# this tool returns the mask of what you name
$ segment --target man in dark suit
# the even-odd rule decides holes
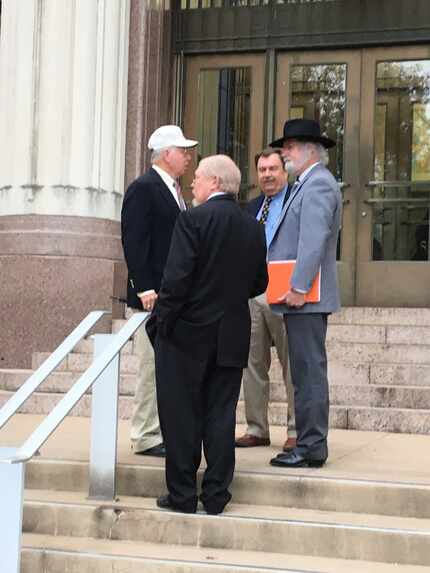
[[[147,144],[152,153],[151,159],[152,167],[142,176],[133,181],[125,193],[121,216],[122,242],[129,275],[127,297],[128,306],[134,309],[151,311],[161,284],[161,280],[170,245],[171,236],[178,215],[185,207],[177,179],[185,173],[191,159],[189,150],[197,145],[196,141],[186,139],[178,126],[165,125],[159,128],[152,134]],[[139,361],[133,413],[131,424],[131,442],[135,454],[157,456],[165,456],[165,450],[159,424],[156,395],[154,353],[143,326],[135,335],[135,346]]]
[[[264,293],[249,301],[252,323],[250,349],[248,365],[243,374],[243,387],[247,428],[245,434],[236,439],[236,447],[270,446],[270,436],[268,412],[270,389],[269,372],[271,361],[271,347],[275,346],[281,367],[287,395],[288,408],[287,427],[287,439],[284,444],[285,452],[296,445],[296,435],[294,413],[294,394],[288,370],[288,346],[283,317],[272,312]],[[247,210],[264,226],[267,246],[269,248],[276,224],[288,195],[287,173],[284,167],[281,149],[267,148],[257,155],[255,159],[258,182],[262,194],[248,203]]]
[[[248,299],[265,291],[267,283],[266,247],[263,229],[250,215],[241,210],[235,199],[239,190],[240,171],[228,156],[218,155],[202,159],[195,174],[193,193],[198,206],[179,215],[172,238],[171,247],[155,309],[157,333],[155,343],[157,389],[160,418],[166,449],[166,479],[168,494],[157,499],[158,507],[191,513],[197,509],[196,473],[200,465],[202,444],[207,464],[203,479],[200,499],[209,514],[220,514],[232,497],[228,490],[233,476],[235,461],[234,439],[236,407],[240,389],[242,370],[247,364],[250,335],[250,319]]]
[[[297,438],[296,448],[288,453],[281,453],[269,463],[275,466],[288,467],[322,466],[328,457],[327,441],[329,414],[329,398],[326,349],[325,344],[328,314],[340,309],[340,301],[337,281],[336,250],[342,212],[342,203],[339,185],[326,167],[328,160],[327,148],[334,146],[335,142],[321,134],[320,127],[316,121],[305,119],[295,119],[285,122],[283,137],[270,144],[275,147],[282,147],[287,171],[297,178],[275,228],[273,239],[269,248],[269,261],[284,260],[296,260],[290,287],[271,309],[284,315],[288,338],[290,365],[295,394],[295,407]],[[306,304],[305,297],[319,271],[321,271],[320,302]]]

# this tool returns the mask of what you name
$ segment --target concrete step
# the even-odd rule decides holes
[[[374,385],[356,385],[330,384],[330,401],[332,405],[354,406],[386,408],[419,409],[424,410],[429,409],[430,414],[430,387],[414,386]],[[280,399],[282,395],[280,392]]]
[[[66,393],[83,372],[58,371],[51,374],[42,384],[37,391],[43,393]],[[32,370],[10,369],[0,369],[0,390],[6,390],[14,392],[19,389],[22,384],[31,376]],[[120,395],[129,396],[133,396],[135,391],[136,379],[135,374],[120,374]]]
[[[38,573],[79,572],[104,573],[108,571],[134,573],[182,573],[262,573],[278,572],[291,573],[345,573],[393,573],[393,564],[314,557],[275,553],[264,553],[253,551],[245,552],[214,548],[186,547],[139,542],[135,543],[87,538],[73,538],[32,534],[24,534],[21,573]],[[395,565],[395,573],[424,573],[429,569],[421,566]]]
[[[430,565],[430,520],[368,514],[358,514],[343,512],[330,512],[269,506],[231,504],[223,517],[206,515],[200,512],[194,515],[181,514],[156,509],[155,499],[122,497],[118,503],[100,503],[87,500],[86,493],[74,492],[50,492],[34,490],[26,493],[23,523],[23,531],[28,533],[151,543],[243,551],[252,551],[301,555],[416,565]]]
[[[338,312],[329,316],[329,325],[339,324],[344,325],[357,325],[380,326],[392,325],[393,326],[425,326],[430,327],[430,308],[393,308],[371,307],[344,307]],[[116,319],[112,321],[112,331],[116,332],[127,322],[123,319]]]
[[[354,376],[340,376],[336,374],[330,377],[331,385],[331,401],[333,405],[369,406],[425,409],[430,407],[430,379],[428,388],[424,384],[425,378],[421,380],[422,386],[381,384],[373,385],[365,382],[363,377],[357,376],[359,382],[354,384]],[[64,393],[68,391],[79,376],[80,372],[60,371],[52,374],[41,386],[38,391],[42,393]],[[0,370],[0,390],[17,391],[20,387],[31,374],[30,370]],[[286,402],[286,393],[284,383],[278,371],[278,376],[272,376],[270,387],[270,401],[275,402]],[[135,374],[121,374],[120,381],[120,396],[134,396],[136,380]],[[361,374],[365,370],[351,366],[351,372]],[[430,378],[430,366],[426,375]],[[384,379],[384,375],[378,378]],[[343,368],[346,373],[347,368]],[[348,383],[344,384],[345,379]]]
[[[400,386],[403,385],[425,386],[430,385],[430,364],[376,364],[369,364],[369,380],[371,384],[382,385],[386,385],[391,384]]]
[[[328,363],[328,377],[330,383],[348,385],[365,384],[386,385],[409,386],[430,386],[430,364],[405,364],[371,363],[365,362],[359,363],[337,360],[330,360]],[[270,374],[270,381],[273,383],[283,383],[282,371],[278,359],[273,356]]]
[[[333,405],[330,410],[330,428],[361,430],[426,434],[430,434],[430,410],[419,409],[345,406]],[[48,414],[64,395],[59,393],[47,393],[37,392],[24,403],[18,412],[32,414]],[[286,404],[282,402],[272,402],[269,407],[269,424],[286,426]],[[132,396],[119,396],[119,419],[130,419],[134,402]],[[91,399],[90,395],[85,395],[71,412],[71,416],[82,416],[89,417],[91,412]],[[245,423],[244,402],[239,401],[237,411],[237,423]],[[1,390],[0,395],[0,408],[11,396],[12,392]]]
[[[268,461],[271,455],[269,448],[260,453],[266,456],[266,463],[259,471],[248,469],[238,469],[235,473],[231,490],[234,502],[238,504],[271,506],[332,512],[343,512],[363,514],[373,514],[421,519],[430,519],[430,485],[419,484],[408,482],[391,482],[380,479],[362,479],[326,477],[313,470],[304,471],[296,470],[287,471],[269,466]],[[34,458],[27,466],[26,477],[26,490],[32,495],[30,490],[61,491],[66,489],[71,492],[88,491],[88,462],[54,460]],[[163,464],[157,466],[141,463],[120,463],[117,467],[117,492],[120,497],[126,496],[154,498],[165,492],[165,477]],[[331,464],[330,457],[326,470]]]
[[[430,387],[416,386],[410,386],[347,384],[330,384],[330,402],[333,406],[337,405],[344,406],[364,406],[390,408],[430,409]],[[286,402],[286,391],[283,383],[272,383],[270,386],[270,398],[271,402]]]
[[[49,414],[58,402],[64,397],[64,393],[52,392],[35,392],[22,406],[18,411],[19,413],[34,414]],[[73,409],[70,415],[79,417],[83,416],[88,418],[91,414],[91,395],[84,395]],[[118,414],[120,419],[130,419],[132,414],[133,402],[132,396],[121,396],[119,400],[118,409]],[[13,392],[0,390],[0,408],[13,394]]]
[[[93,357],[92,353],[84,353],[72,352],[63,360],[57,368],[57,371],[61,371],[82,372],[89,368],[93,361]],[[138,367],[138,356],[129,352],[120,356],[120,368],[122,373],[131,374],[136,374]],[[45,352],[35,352],[32,356],[32,368],[36,369],[48,358],[50,354]]]
[[[430,344],[423,345],[417,344],[378,344],[340,342],[328,341],[327,348],[328,361],[337,361],[357,363],[383,363],[406,364],[430,364]]]
[[[366,325],[423,326],[430,326],[430,308],[387,308],[365,307],[344,307],[340,312],[333,314],[329,317],[329,324],[359,324]]]
[[[357,324],[350,324],[336,323],[331,321],[327,331],[327,340],[329,341],[392,344],[430,345],[430,326],[398,325],[391,325],[383,324],[379,325]],[[74,351],[80,353],[93,353],[93,342],[91,337],[79,342],[75,347]],[[131,340],[121,351],[126,354],[134,352],[133,341]],[[125,321],[113,321],[116,324],[115,331],[125,324]]]
[[[75,347],[73,351],[74,352],[78,353],[93,354],[94,348],[94,343],[90,336],[89,338],[85,338],[78,342]],[[126,343],[126,344],[121,351],[121,354],[131,354],[134,352],[133,343],[133,339]]]
[[[399,364],[424,365],[430,368],[430,344],[392,344],[332,341],[327,341],[327,348],[328,362],[331,369],[331,375],[336,375],[340,364],[347,365],[350,371],[355,367],[354,378],[365,376],[364,372],[369,365],[377,363],[390,364]],[[63,371],[82,372],[90,366],[93,360],[92,353],[85,353],[71,352],[59,366],[56,370]],[[120,364],[121,372],[132,374],[137,372],[139,363],[138,358],[135,354],[128,353],[121,356]],[[37,352],[32,355],[32,368],[36,369],[49,357],[49,353]],[[280,377],[280,367],[274,351],[273,356],[273,375]],[[339,376],[344,375],[340,371]]]
[[[430,434],[430,410],[422,409],[391,408],[373,407],[362,407],[343,405],[332,405],[330,409],[330,419],[329,423],[331,428],[356,430],[404,433]],[[269,424],[274,425],[286,426],[287,420],[287,411],[286,404],[281,402],[272,402],[269,406]],[[237,422],[245,425],[246,421],[244,403],[239,401],[237,411]]]

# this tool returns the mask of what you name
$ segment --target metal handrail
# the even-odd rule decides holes
[[[110,314],[108,311],[91,311],[57,348],[40,366],[4,405],[0,410],[0,430],[31,395],[45,380],[71,351],[75,346],[91,329],[103,315]]]
[[[25,463],[29,461],[94,383],[92,402],[90,469],[90,497],[98,499],[114,500],[116,483],[116,471],[119,377],[119,353],[130,338],[149,316],[149,313],[135,313],[117,334],[95,334],[95,358],[92,364],[80,377],[62,399],[20,448],[0,448],[0,490],[5,499],[0,516],[0,530],[4,536],[2,547],[2,567],[10,573],[20,573],[21,537],[24,497]]]
[[[366,187],[375,187],[394,188],[398,187],[403,188],[410,188],[423,189],[425,190],[430,188],[430,181],[418,181],[420,182],[415,181],[393,180],[387,180],[385,181],[369,181],[366,185]]]
[[[45,419],[18,450],[15,455],[0,460],[3,463],[19,463],[29,461],[45,442],[72,409],[109,365],[122,348],[136,331],[148,317],[150,313],[136,313],[131,317],[120,331],[114,336],[112,341],[103,352],[94,361],[91,365],[81,376]]]
[[[373,198],[365,199],[363,202],[367,204],[390,203],[401,203],[424,204],[430,204],[430,197],[428,198]]]

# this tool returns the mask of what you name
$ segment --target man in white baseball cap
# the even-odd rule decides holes
[[[155,151],[171,147],[188,148],[192,148],[198,145],[198,141],[186,139],[183,134],[181,128],[175,125],[166,125],[160,127],[151,134],[148,143],[148,148]]]
[[[164,125],[155,130],[149,138],[148,147],[151,151],[151,169],[131,183],[125,194],[121,214],[122,241],[128,272],[127,305],[134,309],[152,311],[160,286],[164,268],[169,250],[172,232],[178,215],[186,206],[182,196],[178,179],[186,172],[191,160],[191,149],[197,146],[198,141],[186,139],[180,127],[173,125]],[[139,363],[131,428],[131,443],[135,454],[163,457],[165,452],[158,416],[155,381],[154,353],[144,327],[137,332],[135,339],[135,348],[139,358]]]

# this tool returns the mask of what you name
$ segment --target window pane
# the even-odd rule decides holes
[[[372,198],[378,201],[374,204],[373,231],[373,260],[428,260],[429,209],[430,189],[430,60],[382,62],[377,64],[376,83],[376,100],[374,146],[374,181],[385,181],[384,185],[373,187]]]
[[[246,199],[249,182],[249,148],[251,68],[223,68],[201,71],[199,77],[198,138],[199,142],[198,153],[199,159],[209,155],[221,153],[230,156],[240,168],[242,175],[242,181],[240,199]]]
[[[346,64],[323,64],[319,65],[293,65],[291,74],[292,94],[290,117],[295,118],[299,117],[317,120],[320,124],[322,132],[336,142],[336,147],[329,150],[329,168],[337,180],[341,181],[343,173],[343,141],[345,114],[345,97],[347,68]]]
[[[336,147],[329,150],[329,163],[328,167],[338,181],[342,181],[343,175],[343,141],[345,114],[345,97],[347,68],[346,64],[322,64],[318,65],[292,65],[291,77],[292,93],[289,118],[299,118],[314,119],[320,123],[322,133],[336,141]],[[341,231],[337,247],[337,260],[341,257]]]

